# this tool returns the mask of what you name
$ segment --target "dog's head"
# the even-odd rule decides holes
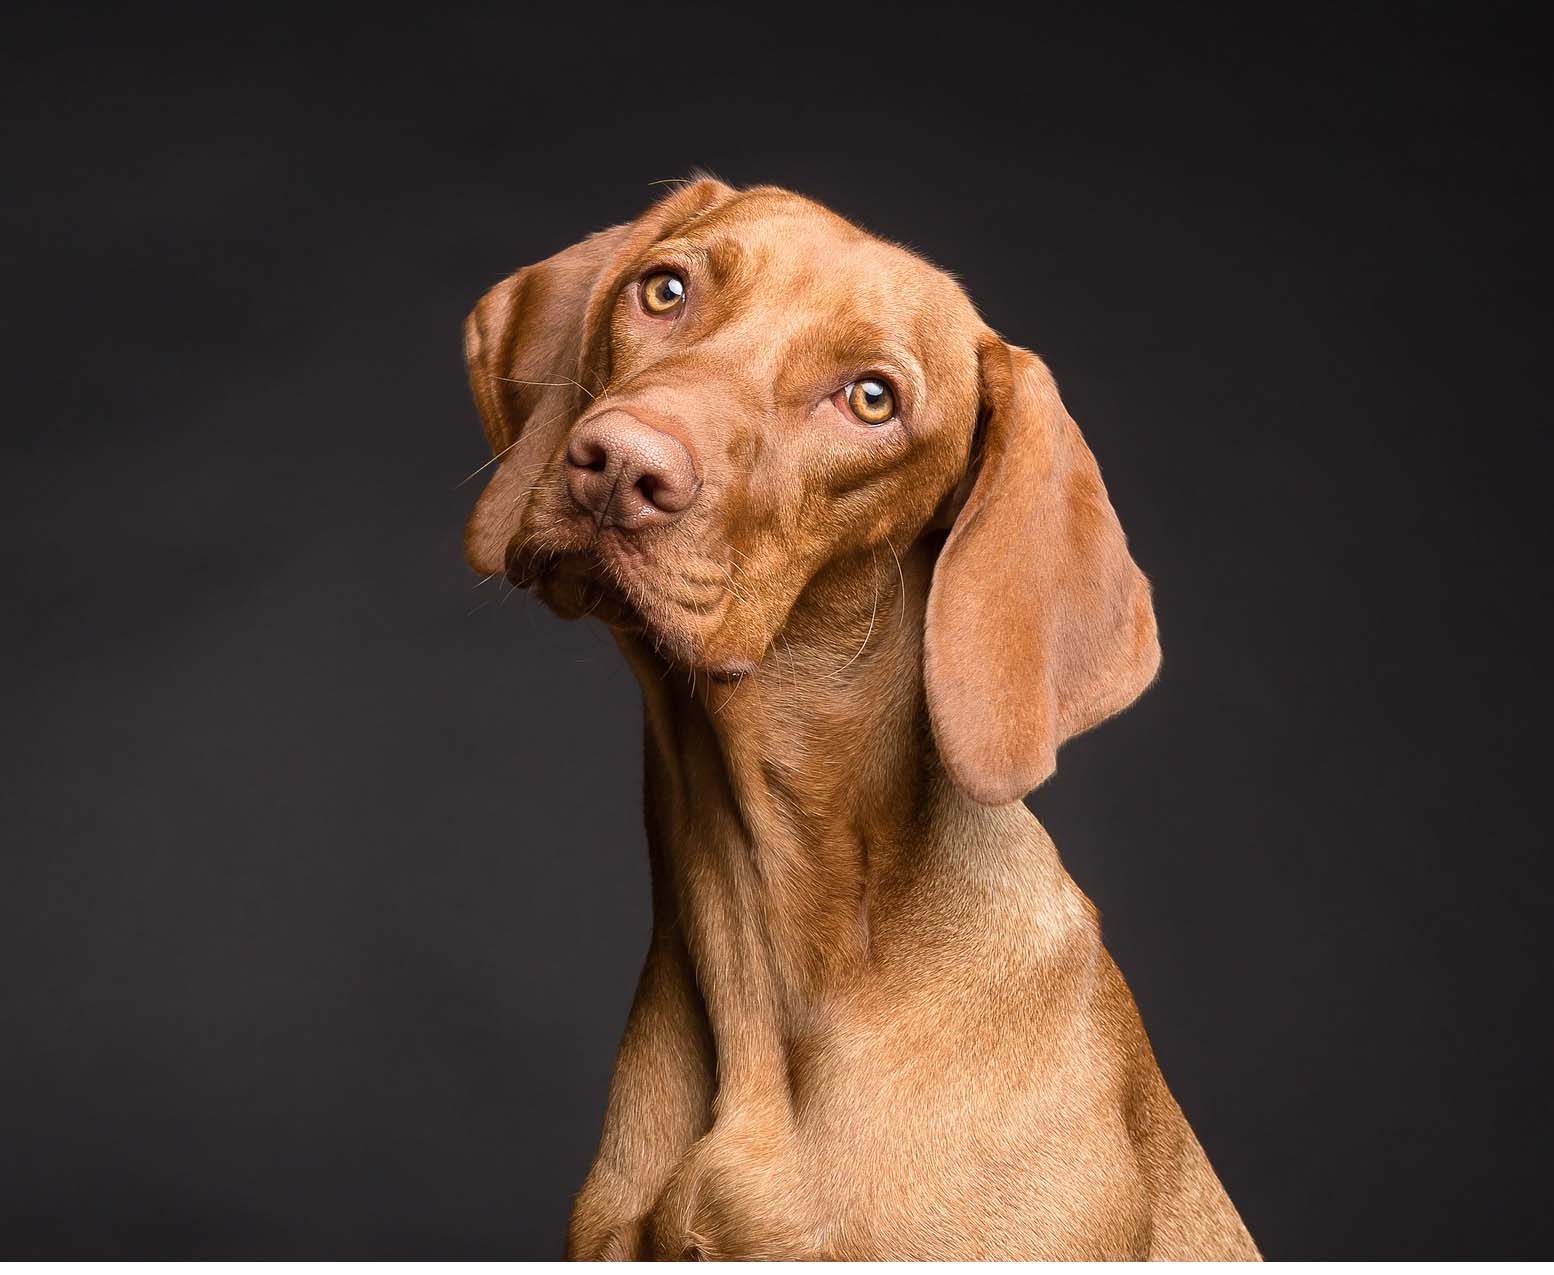
[[[469,374],[497,466],[466,528],[466,555],[474,569],[532,587],[562,616],[592,614],[645,638],[668,660],[728,680],[756,671],[779,634],[818,601],[827,573],[948,530],[926,605],[924,667],[935,736],[950,775],[973,797],[992,804],[1016,800],[1052,772],[1059,743],[1130,703],[1151,680],[1160,660],[1148,584],[1131,559],[1095,463],[1041,361],[992,334],[954,281],[910,252],[877,239],[810,201],[772,187],[739,192],[710,179],[680,187],[631,223],[604,231],[501,282],[479,301],[465,328]],[[826,592],[827,607],[853,596],[867,614],[867,593]]]

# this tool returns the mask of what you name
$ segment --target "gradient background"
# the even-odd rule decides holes
[[[955,270],[996,328],[1047,356],[1103,467],[1137,558],[1156,583],[1165,675],[1134,710],[1064,750],[1058,775],[1031,800],[1097,905],[1170,1082],[1253,1233],[1271,1257],[1548,1257],[1550,886],[1543,747],[1549,711],[1547,227],[1554,224],[1539,47],[1516,7],[1324,12],[1026,6],[1000,16],[963,3],[934,11],[492,6],[488,9],[34,8],[6,24],[8,404],[4,465],[4,843],[0,864],[0,1256],[552,1257],[595,1142],[614,1049],[647,937],[635,687],[604,632],[473,587],[458,548],[484,446],[460,366],[460,320],[499,276],[640,210],[667,180],[703,164],[733,182],[789,184]]]

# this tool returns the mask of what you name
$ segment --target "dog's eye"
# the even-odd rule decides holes
[[[861,421],[870,425],[882,425],[895,416],[896,406],[894,395],[888,384],[877,378],[866,378],[849,384],[845,389],[844,393],[849,409]]]
[[[672,272],[656,272],[644,279],[641,288],[642,305],[650,313],[656,315],[670,314],[684,303],[686,289],[683,280]]]

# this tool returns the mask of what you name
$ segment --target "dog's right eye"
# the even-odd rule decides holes
[[[686,291],[684,281],[673,272],[662,271],[653,274],[644,279],[641,286],[641,298],[644,309],[655,315],[666,315],[672,313],[684,303]]]

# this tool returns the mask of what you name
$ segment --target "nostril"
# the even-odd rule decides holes
[[[676,519],[694,500],[701,484],[687,447],[676,438],[617,409],[585,423],[577,429],[566,450],[568,491],[574,504],[614,526],[633,531]]]
[[[578,438],[573,441],[568,451],[568,461],[578,468],[601,473],[606,469],[609,457],[607,449],[598,442],[589,438]]]

